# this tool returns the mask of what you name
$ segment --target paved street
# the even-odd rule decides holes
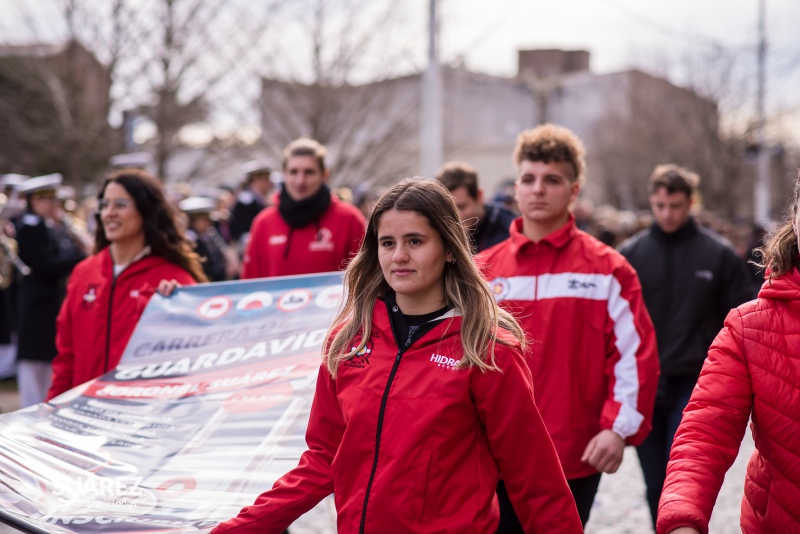
[[[625,453],[625,459],[618,473],[604,476],[586,530],[587,534],[652,534],[648,512],[644,497],[644,484],[635,451],[629,447]],[[736,461],[727,475],[712,518],[710,531],[716,534],[739,534],[739,511],[746,465],[754,447],[751,436],[748,430]],[[332,499],[328,499],[314,510],[299,520],[292,528],[292,534],[335,534],[335,512]],[[15,393],[0,392],[0,411],[5,412],[15,409],[19,403]],[[0,534],[8,534],[16,532],[13,528],[0,524]]]
[[[645,488],[635,451],[630,447],[626,449],[624,461],[618,473],[604,476],[586,530],[587,534],[648,534],[653,532],[649,520],[649,513],[644,497]],[[739,455],[727,475],[714,511],[709,531],[715,534],[731,534],[740,533],[739,516],[746,465],[754,449],[751,435],[748,431],[741,447]]]
[[[587,534],[652,534],[648,510],[644,497],[645,487],[635,450],[630,447],[626,449],[624,461],[618,473],[604,476],[586,530]],[[754,448],[749,430],[743,442],[739,455],[727,475],[714,511],[709,531],[715,534],[736,534],[741,532],[739,525],[739,514],[746,465]],[[312,511],[292,527],[292,534],[335,534],[335,528],[323,526],[333,519],[335,511],[331,502],[323,502],[321,506]]]

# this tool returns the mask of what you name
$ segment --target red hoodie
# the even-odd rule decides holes
[[[737,456],[749,420],[756,448],[749,461],[744,482],[744,497],[741,503],[741,529],[746,534],[800,533],[800,436],[797,431],[800,418],[800,274],[796,269],[763,285],[756,300],[742,305],[730,312],[709,351],[696,386],[685,410],[673,444],[658,512],[657,531],[663,534],[682,526],[690,526],[706,534],[713,507],[726,473]]]
[[[334,381],[324,365],[320,370],[305,441],[309,447],[297,466],[233,519],[219,525],[212,534],[279,533],[333,491],[338,515],[338,532],[387,534],[402,533],[495,533],[500,515],[494,492],[501,473],[526,532],[582,533],[577,511],[552,444],[534,403],[530,375],[517,345],[496,347],[496,362],[502,371],[454,370],[461,357],[460,316],[443,320],[402,352],[394,338],[386,304],[378,300],[373,316],[373,331],[364,354],[343,363]]]
[[[160,257],[148,255],[131,264],[114,280],[112,259],[107,247],[78,264],[70,277],[66,297],[62,305],[57,321],[56,345],[58,353],[53,362],[52,384],[47,396],[47,400],[101,375],[117,366],[127,343],[144,309],[160,281],[174,279],[183,285],[194,285],[195,281],[188,272]]]
[[[629,263],[618,252],[578,229],[571,218],[566,225],[535,243],[522,234],[522,218],[516,219],[510,228],[510,238],[480,254],[478,258],[500,304],[515,316],[528,335],[529,347],[527,358],[533,377],[537,404],[555,445],[568,480],[598,473],[592,466],[580,460],[590,440],[603,429],[613,430],[630,445],[639,445],[650,430],[659,370],[655,331],[644,303],[638,277]]]
[[[266,208],[252,222],[250,238],[242,267],[241,279],[245,279],[330,272],[344,269],[349,261],[359,251],[366,224],[363,216],[357,208],[332,197],[330,205],[318,221],[299,228],[292,229],[281,216],[277,206]]]

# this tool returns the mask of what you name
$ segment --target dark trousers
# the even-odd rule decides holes
[[[573,479],[567,481],[570,489],[575,500],[581,522],[584,528],[588,520],[601,477],[601,472],[588,477]],[[526,534],[513,508],[504,484],[502,480],[498,482],[497,493],[498,501],[500,508],[500,521],[498,527],[497,534]]]
[[[658,505],[665,480],[670,451],[675,434],[681,420],[683,411],[687,405],[696,382],[696,377],[689,378],[662,378],[659,385],[659,392],[654,409],[651,432],[642,444],[637,447],[637,452],[644,477],[646,486],[646,496],[654,528],[656,521]]]

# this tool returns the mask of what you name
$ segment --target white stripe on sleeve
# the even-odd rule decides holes
[[[644,418],[637,410],[639,387],[639,381],[636,356],[641,344],[641,340],[635,326],[634,316],[628,301],[621,296],[621,286],[617,279],[612,277],[611,290],[608,301],[608,313],[613,322],[617,348],[621,356],[614,368],[615,382],[613,391],[615,400],[621,404],[619,411],[611,429],[624,438],[635,434],[639,429]]]
[[[536,276],[515,276],[507,278],[501,277],[496,278],[488,283],[494,295],[497,302],[505,300],[524,300],[531,301],[535,300],[536,280]]]

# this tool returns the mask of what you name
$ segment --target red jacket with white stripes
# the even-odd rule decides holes
[[[726,473],[736,458],[749,420],[756,449],[749,460],[744,481],[744,497],[741,502],[741,531],[747,534],[800,533],[800,436],[797,431],[800,414],[800,273],[794,269],[789,273],[763,284],[757,299],[730,311],[721,330],[712,344],[673,443],[658,514],[657,532],[667,533],[680,526],[690,526],[703,533],[709,532],[709,520]]]
[[[308,447],[297,466],[236,517],[214,528],[213,534],[278,533],[333,491],[338,515],[338,532],[379,534],[444,533],[470,533],[495,534],[500,513],[495,496],[497,480],[501,473],[526,533],[579,533],[583,530],[554,448],[534,403],[531,379],[518,345],[496,346],[496,362],[502,371],[457,370],[453,367],[461,358],[460,317],[446,318],[403,350],[398,350],[389,319],[389,311],[384,301],[377,301],[373,315],[373,329],[364,354],[343,363],[335,381],[324,365],[320,370],[306,436]]]
[[[650,429],[659,371],[655,331],[643,301],[641,287],[635,271],[619,253],[578,229],[571,218],[566,225],[535,244],[522,233],[522,217],[511,224],[509,239],[481,253],[478,260],[501,305],[516,317],[528,335],[529,347],[526,357],[532,373],[537,405],[553,440],[568,479],[585,477],[597,472],[580,459],[589,441],[602,430],[611,429],[632,445],[639,445]]]
[[[254,219],[240,277],[245,279],[330,272],[344,269],[349,261],[359,251],[366,224],[363,216],[357,208],[332,197],[331,204],[317,223],[311,223],[303,227],[292,229],[282,217],[277,206],[267,207]]]
[[[65,299],[58,315],[56,344],[58,353],[53,362],[52,384],[47,396],[48,400],[70,389],[99,376],[116,367],[141,315],[161,280],[176,280],[183,285],[194,285],[195,281],[187,271],[161,257],[149,255],[133,262],[114,279],[112,258],[107,247],[77,265],[70,278]]]

